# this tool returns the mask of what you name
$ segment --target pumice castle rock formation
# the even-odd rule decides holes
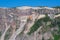
[[[0,40],[56,40],[54,39],[59,40],[60,40],[60,34],[59,36],[60,30],[60,20],[59,22],[60,18],[60,14],[58,13],[60,13],[60,9],[58,8],[42,7],[31,7],[27,6],[24,6],[20,7],[10,8],[6,8],[2,7],[4,8],[0,7]],[[57,36],[59,37],[56,37]]]

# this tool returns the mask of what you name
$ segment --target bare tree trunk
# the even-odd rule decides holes
[[[10,40],[15,40],[16,36],[19,35],[20,32],[21,34],[22,30],[23,32],[24,26],[26,23],[27,22],[22,23],[22,21],[18,30],[17,28],[17,32],[16,30],[9,39]]]
[[[8,27],[7,23],[5,23],[6,27],[6,28],[3,34],[2,35],[0,40],[4,40],[5,35],[7,31],[10,27],[10,24]]]

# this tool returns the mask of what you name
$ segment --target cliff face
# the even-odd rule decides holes
[[[43,7],[43,8],[40,8],[40,7],[17,7],[17,8],[0,8],[0,35],[1,35],[0,40],[42,40],[44,38],[44,40],[47,40],[51,38],[51,40],[54,39],[53,36],[51,32],[51,30],[54,28],[55,31],[55,27],[46,27],[46,25],[50,25],[52,22],[55,22],[53,21],[55,18],[59,16],[55,14],[57,14],[60,13],[60,9],[55,9],[55,8],[48,8],[48,7]],[[48,20],[50,18],[52,21]],[[56,30],[58,29],[58,27],[56,27],[57,28]],[[43,23],[40,23],[40,21]],[[45,15],[47,14],[48,16]],[[45,17],[47,17],[45,18]],[[48,18],[48,17],[50,17]],[[47,22],[47,21],[49,21]],[[60,15],[59,15],[60,16]],[[47,19],[46,19],[47,18]],[[41,19],[41,20],[40,20]],[[46,19],[46,20],[45,19]],[[46,20],[47,20],[47,21]],[[46,22],[45,22],[46,21]]]

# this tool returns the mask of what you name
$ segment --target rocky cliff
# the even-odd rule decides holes
[[[49,7],[28,7],[28,6],[23,6],[23,7],[16,7],[16,8],[0,8],[0,40],[53,40],[54,39],[54,36],[53,36],[54,33],[57,35],[57,34],[60,34],[58,32],[55,32],[55,31],[59,31],[60,32],[60,31],[59,31],[60,29],[59,29],[59,26],[60,24],[59,23],[60,23],[59,19],[60,20],[59,18],[60,18],[60,14],[59,13],[60,13],[60,9],[50,8]],[[59,30],[58,30],[59,29]]]

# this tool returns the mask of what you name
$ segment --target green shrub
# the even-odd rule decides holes
[[[46,14],[46,17],[42,18],[37,20],[34,25],[30,28],[30,32],[28,32],[29,35],[37,30],[42,24],[42,22],[46,22],[45,23],[49,21],[51,21],[51,20]]]

